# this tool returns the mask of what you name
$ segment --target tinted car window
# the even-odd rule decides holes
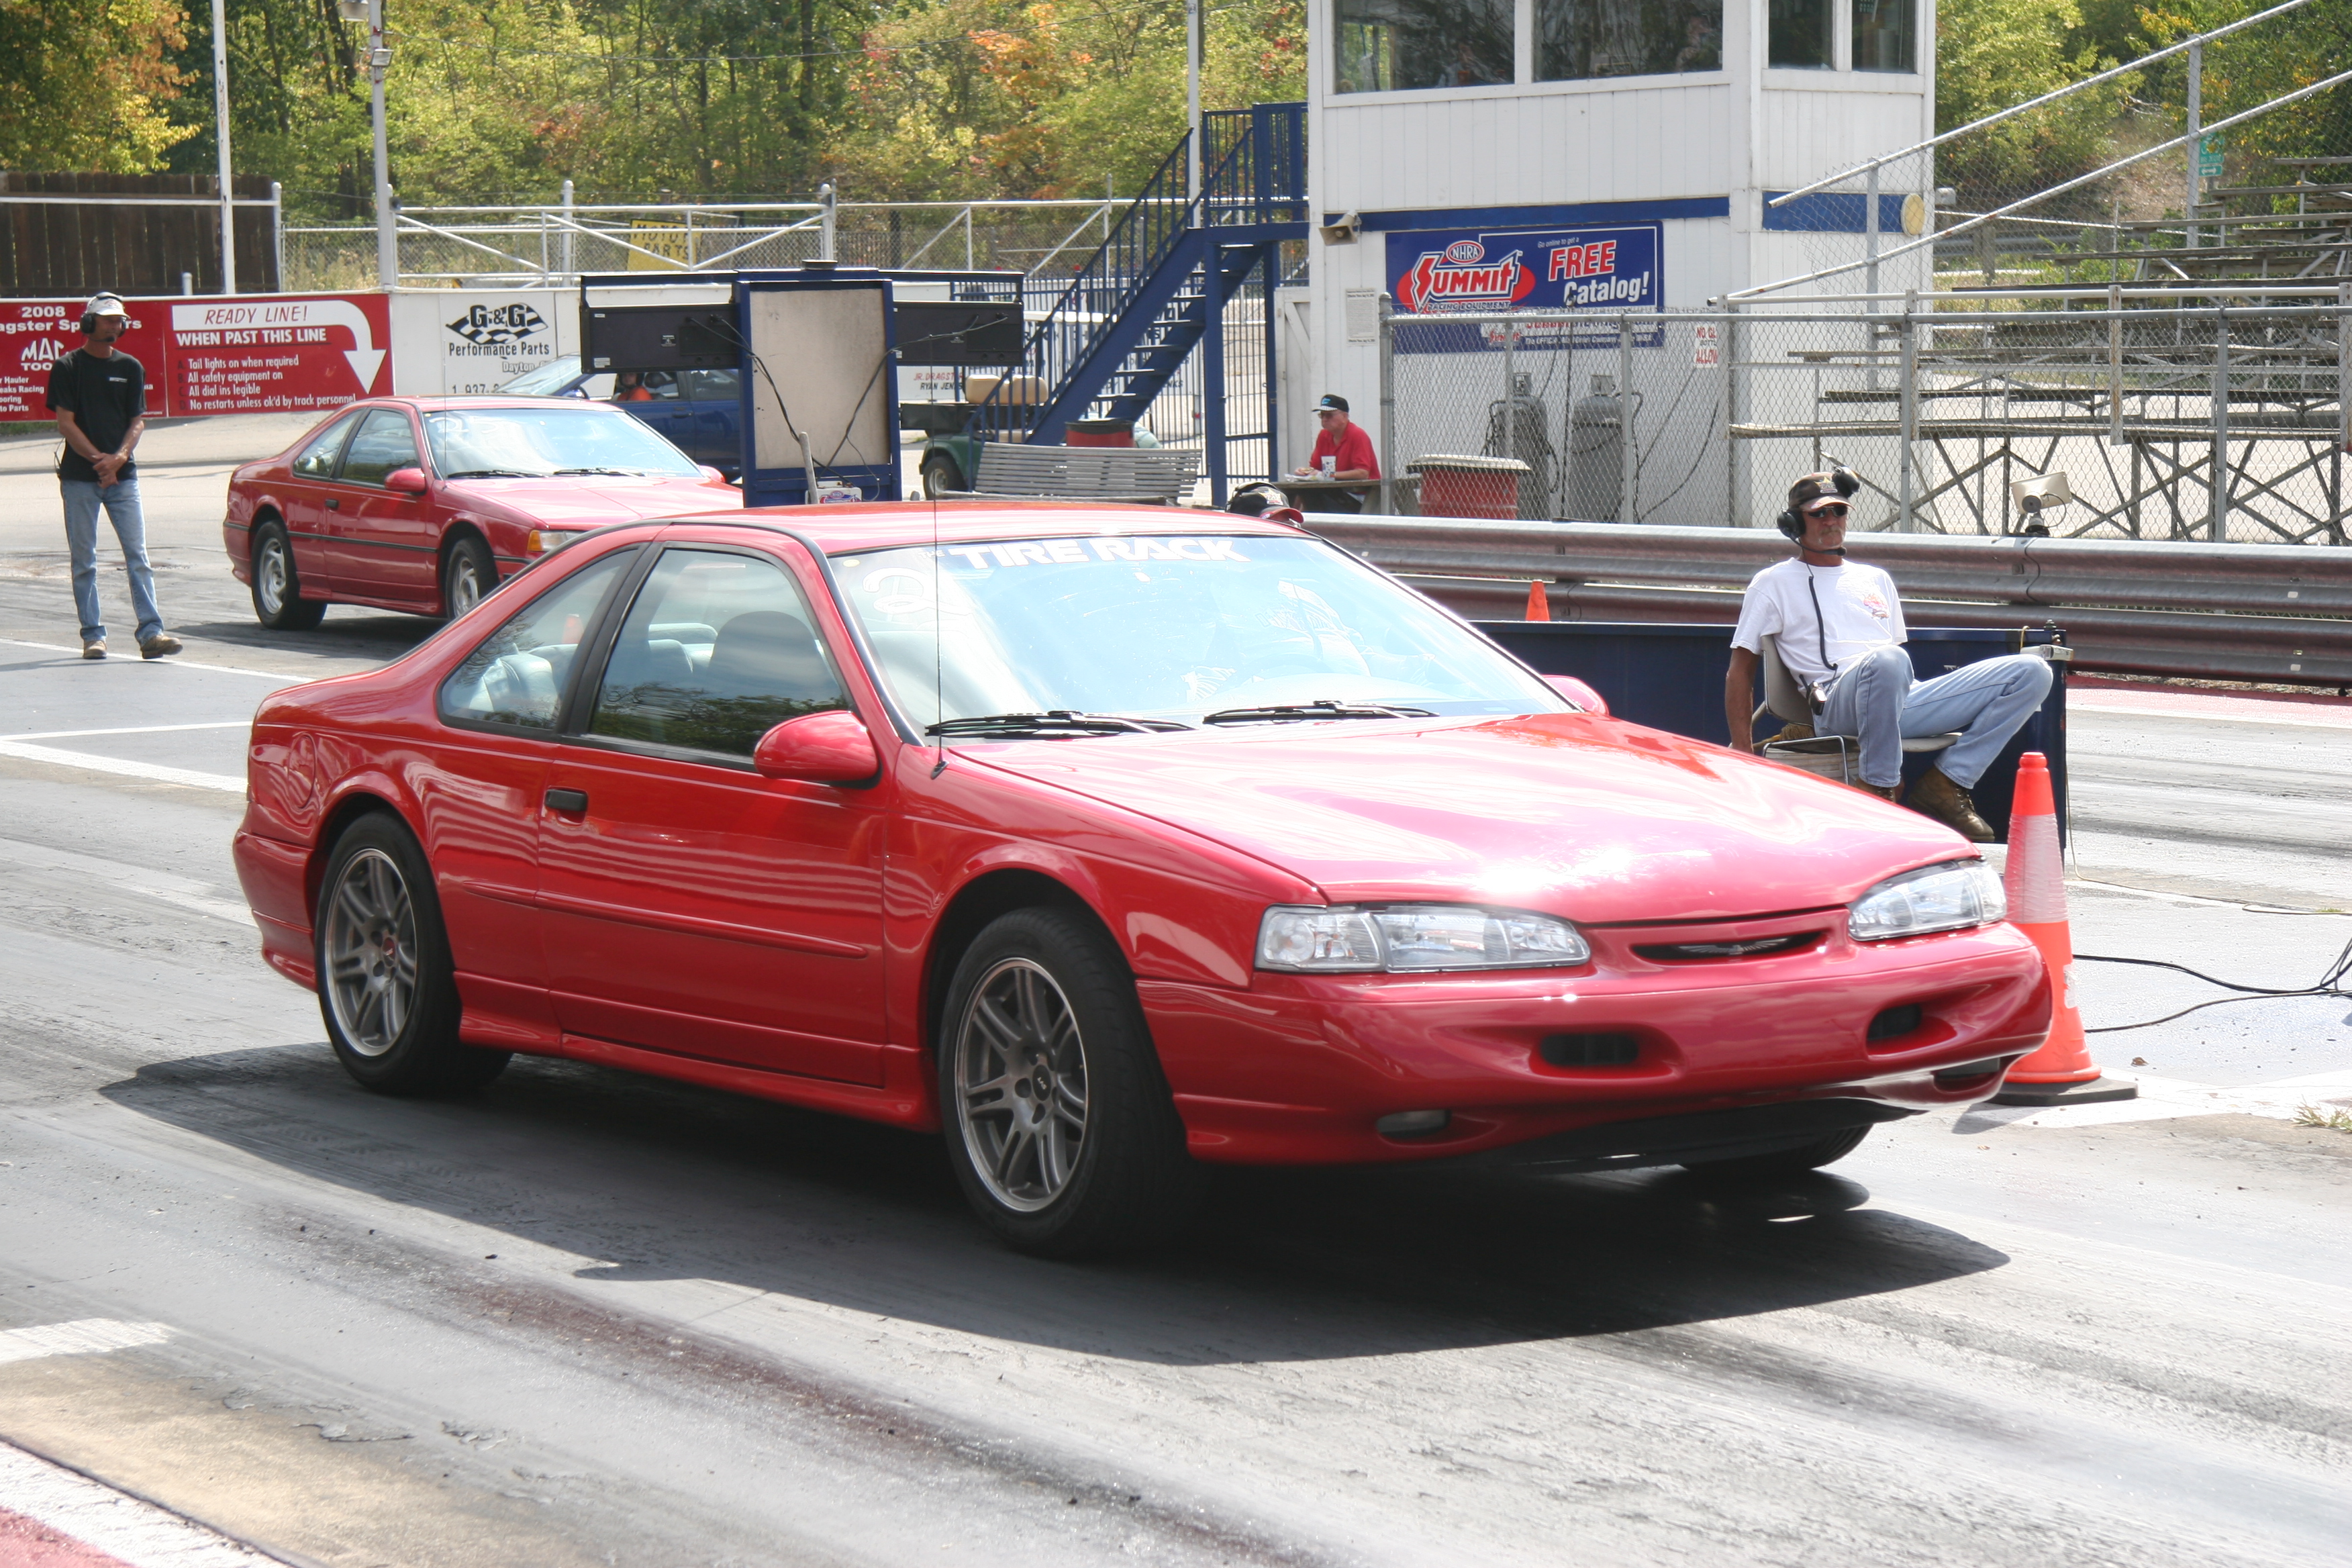
[[[588,729],[593,734],[748,758],[765,731],[793,717],[848,706],[841,681],[815,633],[807,605],[793,578],[772,560],[718,551],[671,550],[646,579],[614,644]]]
[[[733,401],[740,397],[740,371],[731,369],[688,370],[679,373],[679,383],[685,396],[696,402]]]
[[[345,440],[361,416],[356,411],[336,421],[300,450],[292,463],[293,473],[306,477],[323,479],[331,476],[337,457]]]
[[[499,627],[445,680],[438,696],[442,718],[490,722],[544,731],[554,726],[562,692],[579,644],[593,623],[595,610],[635,552],[625,548],[558,583]]]
[[[415,434],[405,413],[393,408],[370,411],[344,455],[341,477],[346,482],[381,486],[388,474],[399,468],[420,467]]]

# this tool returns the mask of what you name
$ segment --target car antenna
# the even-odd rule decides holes
[[[944,608],[940,595],[940,563],[943,553],[938,497],[931,493],[932,484],[928,477],[922,482],[929,506],[933,540],[930,556],[935,667],[934,722],[944,719],[943,676]],[[939,755],[929,776],[936,781],[948,767],[948,734],[943,731],[938,733]]]

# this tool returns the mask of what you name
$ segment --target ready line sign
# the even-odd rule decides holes
[[[126,301],[131,323],[118,345],[141,362],[146,373],[150,416],[323,410],[392,389],[385,363],[390,336],[389,301],[381,294],[135,299]],[[0,418],[35,420],[49,417],[45,396],[49,368],[59,355],[79,345],[80,300],[0,300]]]

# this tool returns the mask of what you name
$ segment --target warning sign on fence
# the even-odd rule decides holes
[[[131,323],[118,346],[140,361],[146,374],[149,416],[324,410],[362,396],[390,393],[388,304],[382,294],[281,295],[195,300],[165,297],[126,300]],[[59,355],[83,344],[78,325],[83,300],[0,300],[0,419],[47,419],[45,395],[49,367]]]

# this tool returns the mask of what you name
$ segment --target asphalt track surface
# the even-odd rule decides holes
[[[1729,1193],[1665,1172],[1531,1180],[1431,1173],[1228,1173],[1197,1231],[1151,1260],[1078,1268],[1019,1259],[984,1239],[929,1140],[601,1069],[523,1059],[478,1100],[415,1104],[362,1095],[326,1053],[314,1002],[262,967],[228,862],[242,719],[273,684],[366,667],[430,634],[425,622],[337,609],[313,635],[261,633],[218,555],[217,498],[229,431],[152,442],[147,486],[167,615],[191,650],[177,666],[76,659],[51,489],[0,455],[0,1437],[293,1561],[326,1563],[2341,1563],[2352,1560],[2352,1262],[2343,1244],[2352,1135],[2294,1125],[2282,1105],[2352,1096],[2352,1032],[2342,1001],[2263,1001],[2096,1041],[2101,1058],[2175,1087],[2115,1119],[1982,1110],[1888,1127],[1829,1173]],[[2157,712],[2088,692],[2073,722],[2079,872],[2074,894],[2079,948],[2173,958],[2257,984],[2304,984],[2352,934],[2352,918],[2247,910],[2352,906],[2345,868],[2352,724],[2263,709]],[[2090,1023],[2130,1023],[2217,994],[2180,976],[2083,966]]]

